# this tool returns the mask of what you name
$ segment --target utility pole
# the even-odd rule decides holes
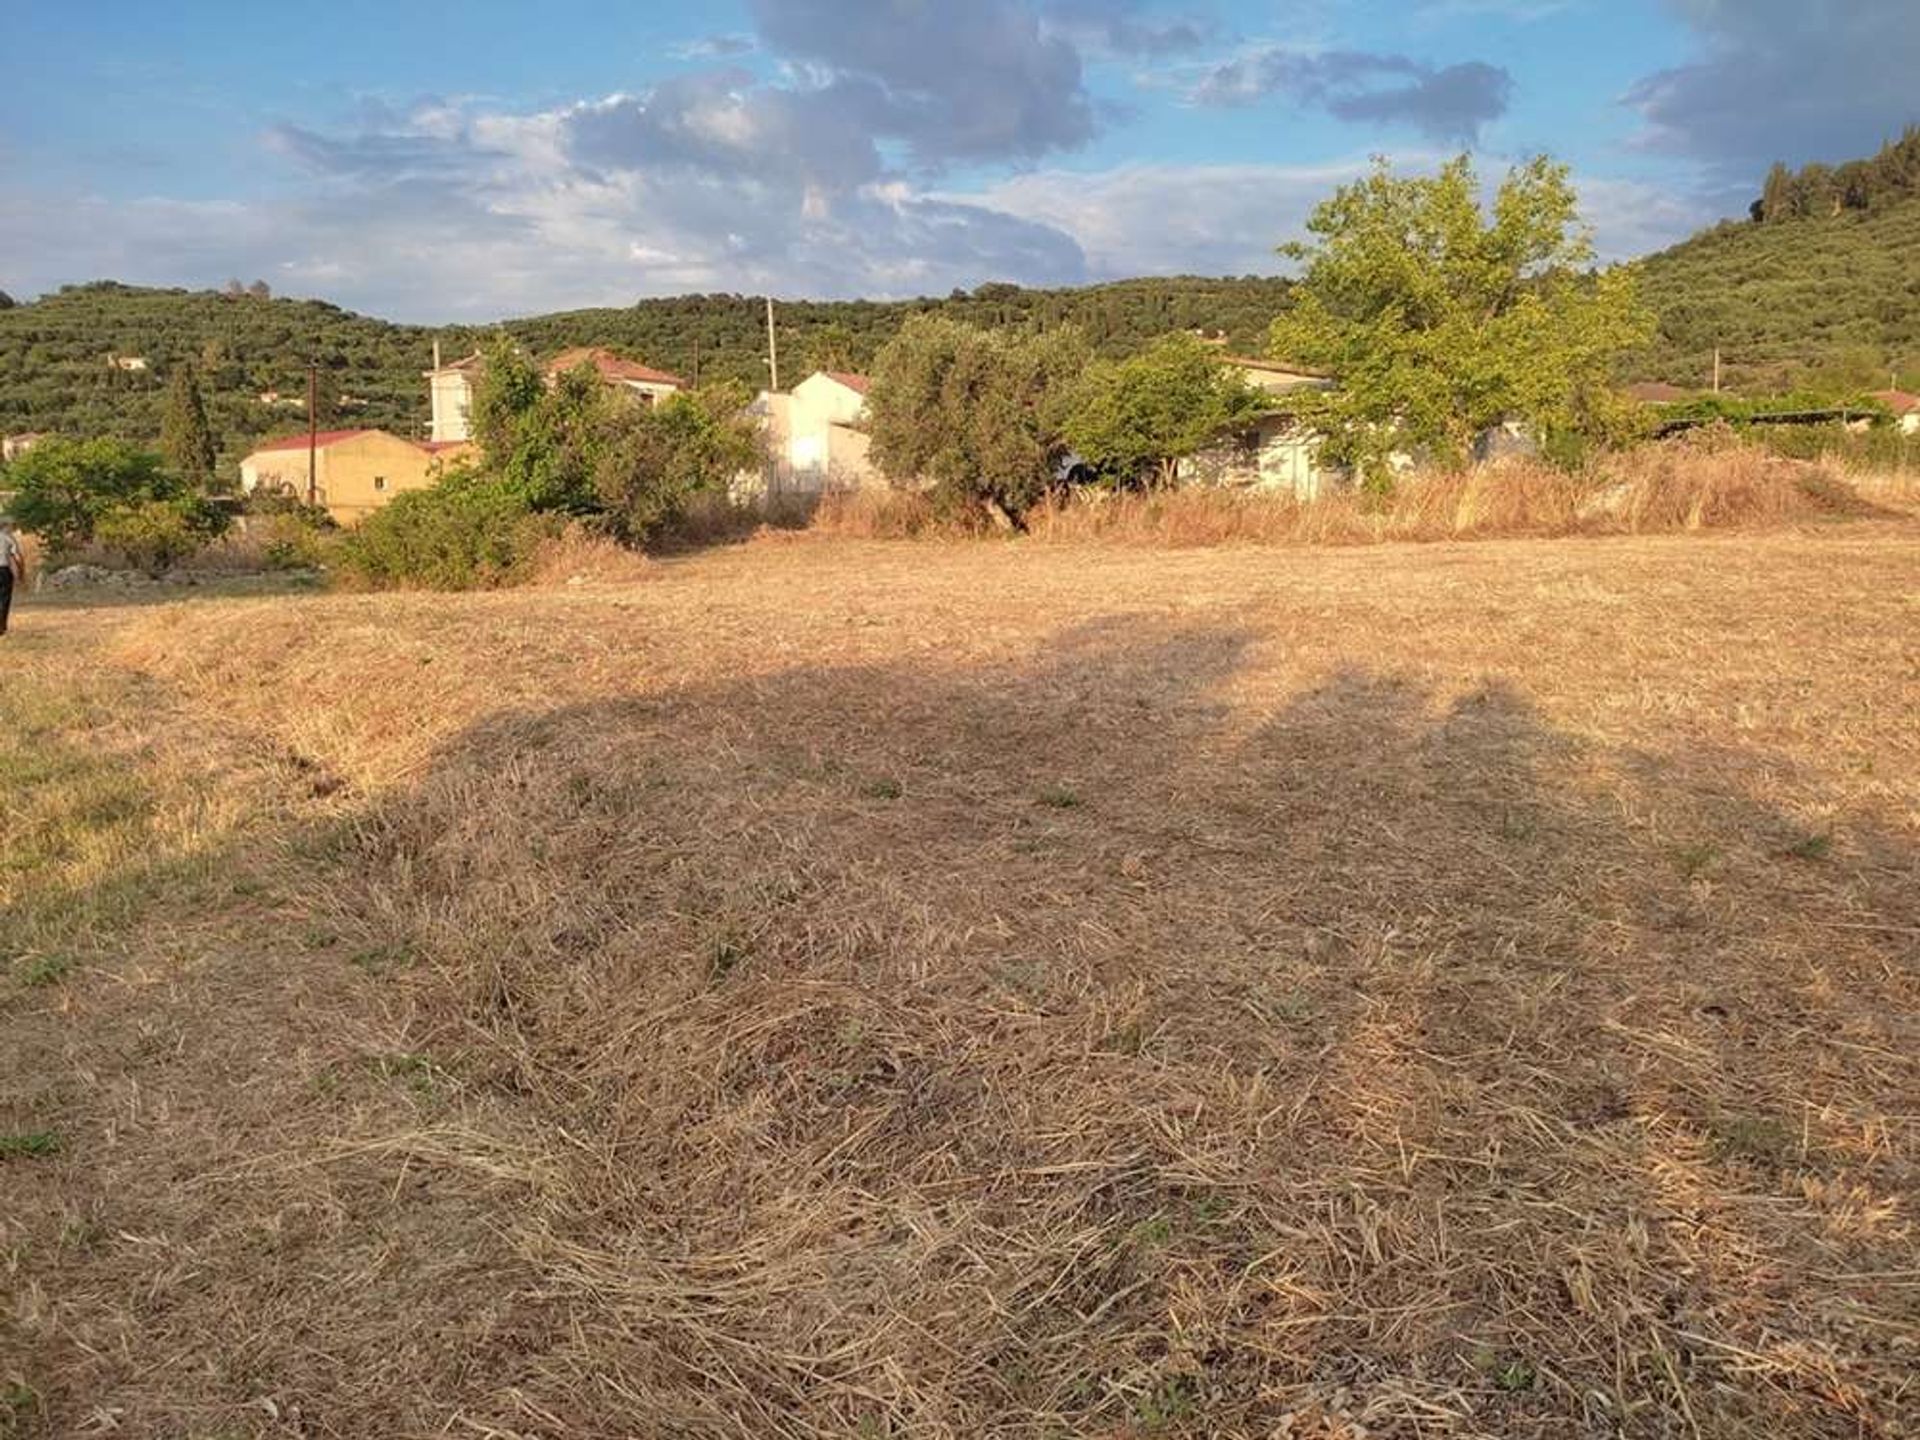
[[[318,365],[316,360],[310,360],[308,369],[307,410],[309,421],[309,468],[307,492],[307,504],[311,507],[317,506],[317,375]]]
[[[775,392],[779,391],[779,380],[776,333],[773,298],[769,295],[766,300],[766,316],[769,353],[770,389]]]
[[[693,385],[696,390],[700,388],[701,382],[701,342],[697,333],[693,340]]]
[[[1720,348],[1716,346],[1714,350],[1713,363],[1713,393],[1720,394],[1722,386],[1722,365]]]

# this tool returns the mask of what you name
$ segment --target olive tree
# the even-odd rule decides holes
[[[1076,332],[1064,330],[1035,335],[989,331],[930,314],[912,318],[877,356],[868,404],[874,462],[895,485],[930,485],[937,499],[953,506],[982,508],[1011,524],[1045,493],[1069,449],[1062,428],[1072,387],[1087,363],[1087,349]]]

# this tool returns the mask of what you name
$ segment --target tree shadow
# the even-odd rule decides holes
[[[1349,666],[1300,692],[1275,690],[1255,632],[1121,613],[994,665],[812,666],[606,702],[496,713],[451,742],[418,781],[318,830],[298,907],[376,965],[365,983],[399,1053],[445,1089],[460,1143],[360,1139],[370,1169],[352,1193],[386,1224],[379,1302],[355,1325],[318,1297],[349,1273],[338,1228],[314,1227],[276,1256],[275,1328],[246,1340],[251,1385],[293,1395],[339,1434],[454,1417],[504,1433],[1036,1435],[1337,1433],[1342,1414],[1378,1434],[1737,1433],[1765,1422],[1794,1435],[1875,1433],[1899,1412],[1911,1238],[1900,1197],[1914,1192],[1916,847],[1875,815],[1833,816],[1817,846],[1738,751],[1617,751],[1556,729],[1509,683],[1442,695],[1405,676]],[[233,1350],[245,1255],[177,1302],[208,1327],[164,1368],[203,1404],[241,1404],[246,1386],[192,1365]],[[486,1306],[481,1365],[409,1370],[406,1399],[364,1376],[453,1301]]]

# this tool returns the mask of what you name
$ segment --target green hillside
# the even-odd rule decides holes
[[[196,362],[225,468],[264,436],[303,429],[304,410],[259,399],[265,391],[303,398],[308,358],[319,359],[344,403],[334,423],[420,434],[428,417],[424,372],[437,339],[449,359],[482,342],[491,327],[421,327],[390,324],[327,304],[204,291],[150,289],[100,282],[67,288],[29,304],[0,309],[0,434],[34,430],[148,440],[157,435],[168,372],[183,359]],[[977,324],[1080,326],[1105,353],[1123,354],[1172,328],[1225,330],[1235,346],[1262,346],[1267,324],[1286,299],[1286,281],[1249,277],[1138,280],[1082,289],[1034,290],[996,283],[940,299],[893,302],[793,302],[778,307],[783,380],[815,367],[860,368],[911,313],[937,309]],[[603,345],[689,377],[765,384],[764,299],[720,294],[649,300],[627,307],[576,311],[509,321],[500,327],[542,356],[572,345]],[[109,354],[146,357],[149,369],[127,374],[108,365]]]
[[[1713,349],[1720,346],[1728,385],[1746,391],[1784,390],[1807,384],[1847,388],[1885,385],[1890,371],[1899,370],[1908,384],[1920,383],[1920,197],[1870,211],[1768,224],[1723,224],[1644,262],[1643,296],[1660,319],[1660,339],[1638,367],[1645,376],[1684,385],[1705,385],[1711,378]]]
[[[1897,371],[1908,388],[1920,386],[1920,130],[1916,128],[1872,157],[1840,166],[1810,165],[1795,173],[1776,165],[1748,222],[1726,222],[1643,262],[1643,295],[1660,320],[1659,340],[1637,361],[1638,377],[1703,386],[1711,379],[1713,351],[1720,347],[1728,386],[1753,393],[1808,387],[1827,389],[1879,388]]]

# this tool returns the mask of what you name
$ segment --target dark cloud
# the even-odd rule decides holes
[[[842,83],[844,100],[858,102],[857,118],[876,135],[903,143],[920,167],[933,169],[955,161],[1029,160],[1085,144],[1096,132],[1096,109],[1085,85],[1080,53],[1069,38],[1044,26],[1040,10],[1022,0],[972,0],[964,5],[902,0],[749,0],[755,26],[765,47],[788,61],[814,69],[827,84]]]
[[[1688,64],[1652,73],[1633,87],[1624,100],[1644,118],[1647,127],[1639,142],[1648,150],[1693,157],[1752,179],[1770,161],[1844,160],[1870,152],[1920,118],[1920,5],[1913,0],[1666,0],[1667,6],[1696,36],[1697,54]]]
[[[1478,61],[1437,67],[1404,56],[1351,51],[1312,52],[1269,46],[1211,68],[1191,93],[1197,103],[1222,106],[1251,104],[1272,97],[1282,97],[1299,106],[1322,109],[1340,119],[1404,124],[1435,140],[1471,145],[1485,125],[1506,114],[1514,82],[1505,69]]]

